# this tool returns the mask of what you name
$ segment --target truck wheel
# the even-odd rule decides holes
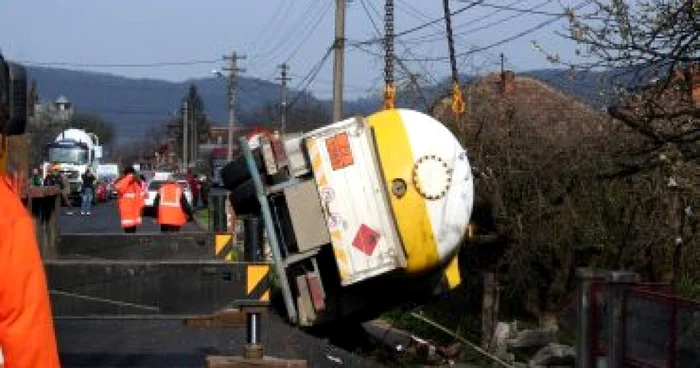
[[[221,170],[221,177],[225,188],[229,190],[234,190],[239,185],[251,178],[244,156],[241,156],[225,165]],[[253,151],[253,156],[257,167],[259,171],[264,170],[262,154],[258,148]]]
[[[260,210],[260,206],[256,196],[255,187],[252,179],[249,179],[242,184],[238,186],[231,191],[230,197],[231,204],[236,214],[241,215],[255,213]]]
[[[27,118],[27,84],[26,69],[21,65],[13,63],[7,63],[9,74],[9,109],[10,117],[5,134],[10,135],[19,135],[24,134],[26,128]]]

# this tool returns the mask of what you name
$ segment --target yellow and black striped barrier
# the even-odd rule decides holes
[[[270,289],[271,287],[269,279],[270,269],[270,264],[250,264],[246,266],[246,295],[248,300],[263,303],[268,303],[270,300]]]
[[[215,248],[216,258],[227,261],[234,261],[234,238],[232,234],[217,234],[215,238]]]

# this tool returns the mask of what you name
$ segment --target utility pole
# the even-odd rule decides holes
[[[288,64],[284,63],[279,66],[281,72],[281,76],[276,79],[281,81],[281,86],[280,119],[280,135],[283,136],[286,132],[287,108],[287,82],[291,80],[288,76],[288,72],[289,68]]]
[[[344,56],[345,32],[345,14],[346,0],[336,0],[335,38],[334,45],[334,64],[333,87],[333,112],[332,117],[334,122],[340,121],[342,117],[343,99]]]
[[[502,76],[505,70],[505,57],[503,53],[500,53],[500,62],[501,74]]]
[[[182,164],[183,172],[187,170],[189,162],[188,161],[188,124],[189,110],[189,106],[187,101],[183,102],[182,115],[183,128],[182,133],[183,138],[182,147]]]
[[[239,56],[234,50],[230,56],[224,56],[224,60],[229,61],[228,65],[222,69],[229,72],[228,81],[228,107],[229,111],[228,138],[228,147],[227,158],[230,162],[233,158],[234,130],[236,123],[235,104],[237,81],[237,73],[246,71],[237,65],[239,59],[245,59],[245,56]]]
[[[190,125],[190,148],[189,152],[190,156],[191,166],[194,166],[196,163],[197,157],[196,141],[197,131],[196,112],[196,108],[194,104],[189,108],[189,116],[188,121]]]

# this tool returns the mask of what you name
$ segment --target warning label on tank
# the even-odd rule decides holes
[[[329,157],[330,157],[331,165],[334,171],[353,165],[354,160],[347,132],[343,132],[327,139],[326,140],[326,146]]]
[[[369,227],[362,223],[352,243],[353,246],[364,253],[369,256],[373,253],[378,243],[380,238],[380,234],[376,231]]]

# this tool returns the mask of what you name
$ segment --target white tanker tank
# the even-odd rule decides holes
[[[412,110],[395,109],[378,112],[366,118],[353,118],[334,123],[292,139],[262,139],[260,149],[244,151],[249,153],[248,166],[251,170],[245,170],[246,160],[233,161],[224,170],[225,185],[232,191],[232,205],[238,213],[261,215],[266,222],[270,246],[276,258],[275,265],[289,318],[298,324],[310,326],[341,319],[365,320],[405,302],[416,302],[453,289],[460,284],[458,253],[467,233],[474,197],[473,178],[466,151],[444,125],[430,116]],[[255,186],[255,176],[261,179],[261,186]],[[257,198],[266,198],[263,206]]]
[[[57,167],[59,171],[63,175],[68,179],[70,187],[70,195],[74,197],[78,196],[81,190],[82,176],[89,167],[97,177],[99,163],[102,156],[102,148],[99,144],[99,139],[95,134],[86,132],[84,130],[71,128],[61,132],[54,141],[46,145],[46,160],[43,165],[45,175],[51,167]]]

